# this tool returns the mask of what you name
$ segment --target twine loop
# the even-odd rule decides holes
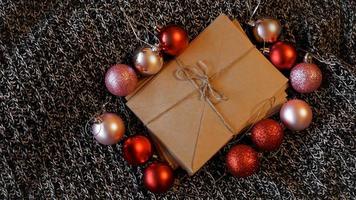
[[[233,134],[236,132],[232,126],[227,122],[223,116],[218,110],[215,105],[217,103],[221,101],[226,101],[228,98],[218,91],[212,86],[211,81],[215,76],[215,74],[209,78],[207,65],[203,61],[199,60],[196,66],[186,66],[177,58],[175,60],[179,66],[175,73],[175,77],[179,80],[185,81],[189,81],[197,88],[200,93],[201,100],[205,100],[210,106],[220,119],[226,128]],[[213,98],[214,102],[210,99]]]
[[[196,66],[190,67],[182,66],[177,69],[175,75],[178,80],[187,81],[193,81],[198,84],[197,85],[198,89],[200,93],[200,99],[202,100],[213,99],[214,103],[218,103],[219,102],[228,100],[228,98],[214,88],[211,82],[212,78],[213,77],[209,77],[208,72],[208,68],[206,64],[202,61],[198,61]]]
[[[233,134],[237,133],[234,129],[223,116],[216,107],[215,104],[219,102],[228,100],[229,99],[219,91],[214,88],[211,82],[212,79],[220,73],[216,73],[211,76],[209,76],[208,70],[208,66],[203,61],[199,60],[196,66],[188,66],[184,65],[182,61],[178,59],[174,59],[179,66],[175,72],[175,76],[178,80],[185,81],[190,81],[197,89],[200,93],[200,99],[206,101],[217,115],[226,128]],[[246,132],[250,130],[255,123],[260,120],[263,111],[265,106],[268,105],[268,110],[273,107],[277,99],[273,96],[262,101],[256,108],[257,110],[253,110],[252,118],[248,121],[250,125]],[[213,98],[214,102],[211,100]]]

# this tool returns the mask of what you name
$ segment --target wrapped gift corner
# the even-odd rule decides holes
[[[191,175],[201,168],[206,162],[230,140],[243,129],[255,121],[273,113],[286,101],[286,90],[287,79],[257,50],[244,33],[238,23],[231,21],[226,15],[221,15],[212,22],[189,46],[179,57],[168,63],[160,73],[145,80],[133,94],[128,97],[127,105],[145,124],[151,132],[153,140],[156,144],[161,155],[165,157],[170,164],[177,164],[186,170]],[[205,69],[184,78],[176,78],[177,71],[185,69],[192,72],[199,67],[199,63],[203,63]],[[217,103],[209,98],[215,96],[214,92],[227,98]]]

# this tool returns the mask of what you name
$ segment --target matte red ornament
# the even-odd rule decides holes
[[[134,91],[137,85],[138,81],[137,75],[133,69],[127,65],[121,64],[118,64],[114,65],[108,69],[105,75],[105,84],[110,93],[117,96],[125,96],[129,94]]]
[[[146,137],[142,135],[136,135],[128,138],[124,143],[123,148],[123,152],[124,158],[129,164],[136,165],[142,164],[148,161],[152,155],[152,146],[150,140]]]
[[[277,69],[282,70],[287,70],[292,68],[295,63],[297,57],[297,53],[295,47],[291,45],[280,41],[280,42],[275,43],[271,48],[269,53],[270,61],[274,64]]]
[[[258,153],[251,147],[247,145],[241,144],[240,144],[231,148],[229,152],[227,153],[226,158],[226,163],[228,171],[233,175],[237,177],[247,177],[253,174],[258,170],[259,166],[259,160]]]
[[[265,151],[273,151],[279,148],[283,140],[284,134],[283,128],[281,126],[277,121],[270,119],[264,119],[255,124],[251,131],[251,139],[258,149]]]
[[[322,73],[320,69],[315,64],[309,63],[300,63],[293,67],[290,74],[290,81],[292,86],[297,92],[302,93],[309,93],[314,91],[320,87],[322,80]]]
[[[179,55],[184,49],[188,47],[189,41],[188,35],[186,31],[182,28],[176,25],[170,25],[160,29],[158,37],[160,42],[160,48],[166,53],[170,55],[175,56]]]
[[[157,193],[163,193],[169,190],[172,186],[174,182],[174,176],[172,168],[167,164],[165,163],[152,163],[145,169],[143,179],[144,184],[146,188],[152,192]]]

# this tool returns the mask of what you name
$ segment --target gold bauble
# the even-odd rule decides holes
[[[145,75],[153,75],[159,72],[163,66],[163,58],[159,51],[155,49],[147,47],[145,47],[136,52],[133,59],[135,68],[142,74]]]
[[[277,41],[282,29],[281,26],[280,22],[278,20],[270,18],[262,18],[264,19],[260,19],[255,22],[254,23],[253,32],[255,39],[256,37],[257,42],[260,42],[273,43]]]

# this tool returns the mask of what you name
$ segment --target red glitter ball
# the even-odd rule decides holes
[[[241,144],[240,144],[231,148],[229,152],[227,153],[226,158],[226,165],[228,169],[229,172],[233,175],[237,177],[247,177],[253,174],[258,170],[259,166],[259,160],[258,153],[251,147],[247,145]]]
[[[265,151],[273,151],[279,148],[283,140],[284,134],[284,132],[280,124],[274,120],[270,119],[264,119],[255,124],[251,132],[251,139],[258,149]]]

